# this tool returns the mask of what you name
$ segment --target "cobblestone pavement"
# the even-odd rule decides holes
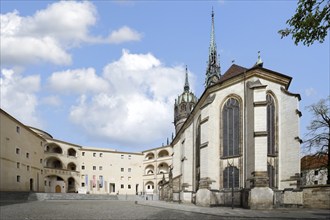
[[[192,220],[209,219],[263,219],[267,218],[274,219],[330,219],[330,215],[329,210],[309,210],[301,209],[296,210],[288,209],[282,210],[259,211],[242,209],[238,208],[234,209],[219,207],[208,208],[204,207],[199,207],[192,205],[179,204],[156,201],[140,201],[136,203],[133,201],[83,201],[72,201],[66,200],[58,201],[41,201],[16,203],[4,202],[0,203],[0,220],[11,219],[21,219],[25,220],[36,219],[188,219]]]

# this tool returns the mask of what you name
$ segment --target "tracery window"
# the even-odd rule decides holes
[[[195,151],[196,157],[196,179],[195,177],[196,185],[196,192],[199,188],[200,174],[200,155],[201,137],[201,131],[200,118],[199,118],[197,123],[196,134],[196,141],[195,139],[196,147],[196,153]]]
[[[268,93],[266,97],[267,103],[267,134],[268,132],[267,139],[267,154],[270,155],[275,155],[275,103],[273,97],[269,94]]]
[[[239,148],[240,148],[239,144],[240,130],[240,108],[238,100],[234,99],[235,98],[230,98],[225,104],[225,105],[222,112],[223,128],[223,156],[225,157],[234,156],[238,156],[240,152]]]
[[[231,187],[238,188],[239,186],[239,170],[238,168],[233,166],[229,166],[228,168],[227,166],[223,172],[223,188],[233,188]],[[233,184],[234,182],[234,186]]]

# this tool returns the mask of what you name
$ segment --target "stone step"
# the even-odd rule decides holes
[[[36,196],[37,200],[118,200],[118,199],[117,195],[99,194],[86,194],[68,193],[36,193]]]

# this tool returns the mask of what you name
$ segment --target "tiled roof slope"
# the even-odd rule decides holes
[[[234,64],[221,76],[221,77],[219,81],[220,82],[226,81],[227,80],[231,78],[241,74],[242,73],[247,70],[247,68]]]
[[[304,156],[301,160],[301,170],[317,169],[319,168],[326,167],[328,162],[328,155],[306,155],[308,156]]]

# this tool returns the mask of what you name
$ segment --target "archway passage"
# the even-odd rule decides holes
[[[33,178],[30,178],[30,191],[33,191]]]
[[[60,185],[56,185],[55,189],[55,193],[61,193],[61,186]]]
[[[73,177],[69,177],[71,178],[68,178],[68,193],[73,192],[77,191],[75,189],[75,179]]]

